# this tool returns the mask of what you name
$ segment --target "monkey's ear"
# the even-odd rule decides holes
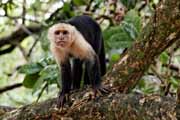
[[[76,33],[77,35],[76,31],[77,32],[76,28],[73,26],[73,28],[71,30],[71,37],[70,35],[71,39],[72,43],[76,38]]]
[[[53,38],[53,32],[52,28],[49,28],[47,31],[47,38],[51,41]]]

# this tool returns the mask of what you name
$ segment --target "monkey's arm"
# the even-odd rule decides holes
[[[61,86],[62,84],[62,89],[59,94],[59,98],[57,102],[58,102],[58,108],[62,107],[65,101],[65,96],[68,92],[69,94],[69,92],[71,88],[72,79],[71,74],[71,68],[70,61],[68,60],[65,62],[60,64],[61,70],[61,79],[62,83]]]

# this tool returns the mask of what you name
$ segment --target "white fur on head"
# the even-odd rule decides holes
[[[55,31],[60,30],[61,31],[65,30],[68,31],[69,36],[67,37],[69,37],[67,41],[66,39],[66,46],[64,47],[68,47],[71,46],[71,45],[74,41],[74,36],[73,38],[74,34],[75,29],[76,31],[75,27],[69,24],[63,23],[59,23],[57,24],[56,24],[49,28],[48,33],[48,39],[50,40],[51,44],[55,45],[56,47],[61,48],[61,46],[55,44],[55,38],[56,40],[55,35]]]

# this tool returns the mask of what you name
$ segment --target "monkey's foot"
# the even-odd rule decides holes
[[[57,103],[57,108],[61,108],[62,109],[64,105],[68,98],[68,94],[66,93],[61,92],[58,98]]]
[[[94,96],[96,97],[98,95],[102,96],[103,94],[107,94],[111,91],[106,87],[101,85],[94,87]]]

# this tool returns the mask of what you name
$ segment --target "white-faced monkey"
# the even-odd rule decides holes
[[[61,69],[62,90],[59,94],[58,105],[58,107],[64,106],[63,105],[65,101],[65,94],[69,93],[70,90],[80,88],[81,79],[83,70],[82,64],[85,63],[84,78],[84,84],[86,85],[91,84],[93,88],[95,94],[98,92],[107,92],[106,88],[102,87],[101,82],[101,76],[103,76],[106,72],[105,55],[103,39],[102,34],[100,27],[91,17],[83,15],[84,16],[78,16],[71,19],[65,22],[58,23],[49,28],[48,35],[48,39],[50,40],[51,46],[51,50],[56,60],[56,61]],[[73,61],[71,66],[70,61],[71,57]]]

